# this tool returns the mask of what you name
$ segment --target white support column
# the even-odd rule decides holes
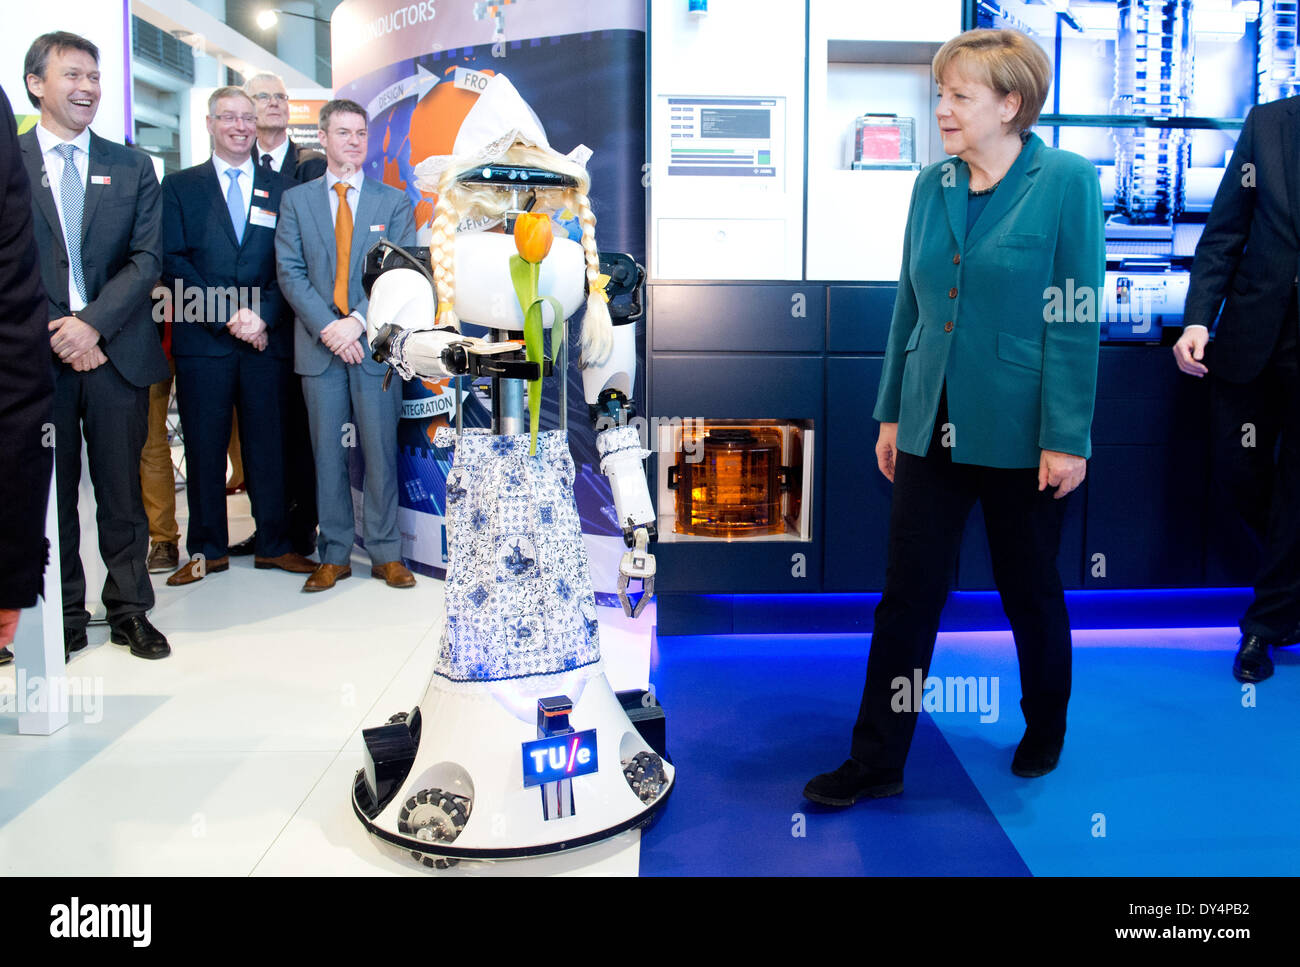
[[[50,735],[68,723],[68,704],[55,698],[68,695],[64,648],[57,502],[57,491],[52,472],[46,519],[46,534],[50,544],[50,561],[45,571],[43,596],[34,607],[26,609],[21,614],[14,644],[16,687],[15,697],[19,710],[18,726],[20,734]],[[29,708],[26,699],[35,696],[34,686],[39,688],[40,701],[35,708]]]

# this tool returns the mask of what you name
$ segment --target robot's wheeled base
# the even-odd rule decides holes
[[[598,664],[543,681],[504,682],[466,687],[434,676],[420,706],[364,733],[368,761],[353,779],[353,810],[368,831],[429,867],[444,868],[460,860],[497,860],[543,855],[582,847],[649,824],[671,794],[675,772],[666,756],[663,712],[645,692],[614,694]],[[567,691],[555,695],[557,684]]]

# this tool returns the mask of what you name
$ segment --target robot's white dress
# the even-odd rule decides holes
[[[446,622],[434,674],[452,682],[492,682],[568,672],[600,661],[599,629],[578,511],[573,495],[574,467],[565,434],[557,431],[539,433],[536,454],[530,456],[528,435],[494,435],[483,429],[463,431],[458,442],[451,428],[441,428],[434,438],[437,446],[455,445],[454,463],[446,482],[446,519],[449,561],[445,588]]]

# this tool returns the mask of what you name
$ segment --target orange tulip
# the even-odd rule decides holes
[[[554,237],[551,226],[551,220],[548,214],[524,212],[517,216],[514,228],[514,239],[518,253],[527,262],[536,264],[541,262],[550,251]]]

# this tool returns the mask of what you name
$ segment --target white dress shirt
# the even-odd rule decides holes
[[[259,167],[262,162],[262,155],[271,154],[271,167],[277,172],[281,172],[287,155],[290,139],[286,136],[279,146],[273,149],[265,149],[260,142],[256,142],[257,157],[256,162]]]
[[[55,148],[67,142],[75,146],[74,161],[81,179],[84,191],[88,178],[90,130],[85,128],[73,141],[65,142],[38,122],[36,129],[36,135],[42,154],[49,190],[51,191],[65,241],[65,253],[68,235],[59,187],[63,175],[64,161]],[[72,312],[85,308],[86,304],[76,289],[73,273],[70,268],[68,275],[69,307]],[[83,219],[86,206],[83,204]]]
[[[333,187],[340,181],[345,181],[350,187],[347,193],[347,197],[355,226],[355,221],[359,197],[364,180],[364,171],[359,169],[345,179],[340,179],[327,169],[325,180],[330,203],[332,222],[337,224],[338,204],[338,194]]]
[[[251,158],[246,158],[243,163],[238,166],[230,165],[213,153],[211,160],[217,174],[221,195],[224,202],[229,186],[229,178],[226,172],[236,167],[240,172],[237,183],[243,199],[246,226],[249,215],[254,174],[254,166]]]
[[[332,223],[337,225],[338,209],[339,198],[334,186],[342,180],[350,186],[346,193],[349,206],[351,211],[355,230],[357,209],[360,193],[364,180],[364,172],[361,168],[345,179],[341,179],[328,170],[324,175],[330,206]],[[364,315],[359,311],[354,309],[349,315],[355,317],[364,327],[365,323]]]

